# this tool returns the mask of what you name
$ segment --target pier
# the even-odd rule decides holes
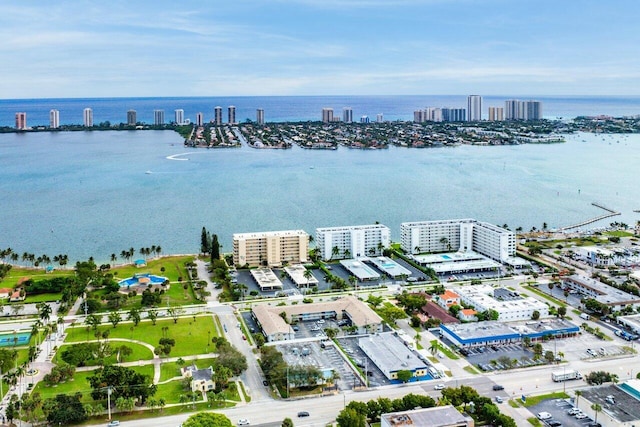
[[[560,228],[561,232],[562,231],[578,228],[610,217],[621,215],[621,213],[607,207],[600,203],[596,202],[590,203],[594,206],[604,210],[609,213],[597,217],[586,220],[577,224],[572,225]]]

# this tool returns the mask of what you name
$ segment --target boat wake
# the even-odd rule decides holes
[[[192,153],[179,153],[181,154],[177,154],[171,155],[166,157],[166,159],[171,160],[182,161],[186,161],[190,159],[188,158],[184,158],[180,156],[185,156]]]

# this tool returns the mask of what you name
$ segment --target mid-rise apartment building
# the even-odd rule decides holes
[[[286,231],[279,231],[248,233],[239,233],[233,235],[233,256],[234,264],[238,266],[248,265],[249,267],[262,266],[276,267],[286,264],[306,263],[308,259],[309,236],[304,230],[288,230]]]
[[[381,224],[368,225],[317,228],[316,233],[315,241],[321,257],[326,260],[332,259],[356,258],[366,256],[378,256],[382,254],[382,250],[390,246],[390,237],[391,233],[389,228]]]

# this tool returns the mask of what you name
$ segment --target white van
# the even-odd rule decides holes
[[[590,320],[590,315],[589,315],[585,313],[581,313],[580,315],[580,319],[581,318],[585,320]]]
[[[547,420],[552,418],[552,416],[550,413],[546,412],[541,412],[536,415],[538,419],[543,420]]]

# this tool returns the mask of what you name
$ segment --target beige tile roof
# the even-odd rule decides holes
[[[380,324],[382,321],[381,317],[367,305],[353,296],[346,296],[334,301],[286,306],[277,306],[257,305],[252,308],[254,314],[262,326],[264,332],[268,335],[279,333],[290,333],[289,326],[282,318],[279,314],[284,311],[289,319],[293,316],[309,313],[316,313],[334,311],[338,313],[347,312],[354,325],[360,327],[368,325]]]

